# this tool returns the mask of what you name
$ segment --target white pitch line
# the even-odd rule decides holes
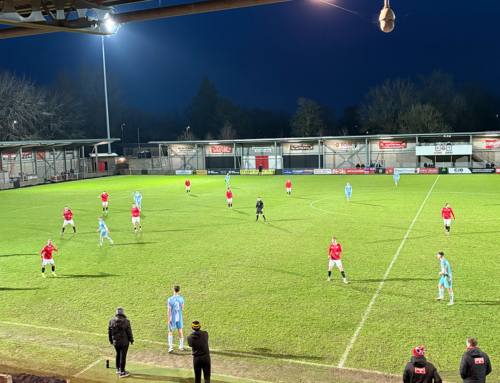
[[[381,290],[392,268],[399,255],[401,250],[405,243],[419,215],[430,195],[440,176],[439,174],[435,181],[417,213],[410,226],[394,257],[387,270],[385,274],[369,304],[354,334],[338,364],[338,368],[342,368],[348,356],[350,351],[356,340],[371,310],[373,305]]]
[[[76,378],[81,375],[94,366],[102,360],[100,357],[98,360],[90,364],[81,371],[74,375],[73,374],[73,378]]]

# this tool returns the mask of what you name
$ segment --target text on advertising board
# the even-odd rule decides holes
[[[343,142],[338,142],[334,144],[334,150],[346,150],[344,151],[353,150],[358,150],[359,148],[359,144],[355,143]]]
[[[274,152],[274,147],[252,147],[252,152]]]
[[[305,150],[313,150],[313,145],[311,144],[294,144],[290,145],[290,151]]]
[[[211,148],[211,152],[214,153],[232,153],[232,150],[233,148],[229,146],[212,146]]]
[[[498,139],[493,139],[489,140],[485,140],[485,148],[487,149],[491,149],[500,148],[500,140]]]
[[[379,149],[406,149],[407,147],[407,142],[405,141],[399,142],[393,141],[387,142],[389,141],[379,141]]]

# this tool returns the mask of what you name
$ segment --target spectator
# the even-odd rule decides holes
[[[201,373],[203,369],[203,374],[205,383],[210,383],[211,367],[211,362],[209,350],[208,339],[209,337],[207,332],[201,330],[201,324],[197,321],[193,321],[192,326],[193,332],[188,337],[188,344],[191,348],[191,352],[193,356],[193,364],[195,375],[195,383],[201,383]]]
[[[490,166],[493,168],[495,168],[495,164],[492,162]]]
[[[463,354],[460,366],[460,373],[463,383],[486,383],[486,376],[490,374],[492,370],[490,360],[487,354],[477,347],[477,339],[469,337],[467,340],[467,351]]]
[[[412,357],[410,362],[406,366],[403,375],[403,383],[441,383],[442,380],[435,367],[433,364],[429,363],[425,357],[425,346],[418,346],[413,351],[414,356]]]
[[[427,163],[424,163],[424,168],[427,168]]]
[[[365,166],[363,162],[361,165],[361,168],[365,168]]]
[[[262,175],[263,166],[261,163],[258,168],[259,172],[258,174],[259,176]]]
[[[125,378],[131,374],[125,370],[126,362],[126,358],[129,346],[129,343],[134,345],[134,341],[132,333],[130,321],[126,317],[124,314],[124,308],[120,306],[116,311],[116,315],[109,323],[108,332],[109,342],[115,347],[116,353],[116,373],[119,374],[119,378]]]
[[[70,174],[73,175],[74,173],[74,169],[71,168],[70,170]]]
[[[358,162],[356,165],[356,168],[360,168],[360,164]]]

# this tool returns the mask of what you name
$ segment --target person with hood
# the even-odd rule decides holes
[[[130,322],[124,314],[124,308],[120,306],[116,310],[116,316],[109,321],[108,334],[110,344],[114,346],[116,351],[116,373],[119,374],[119,378],[125,378],[131,374],[125,370],[127,353],[130,344],[135,345]]]
[[[435,367],[433,364],[429,363],[425,357],[425,346],[418,346],[413,351],[414,356],[412,357],[410,362],[407,364],[403,374],[403,383],[442,383],[442,380]]]
[[[208,341],[209,336],[207,332],[201,330],[201,324],[197,321],[193,321],[192,326],[193,332],[188,337],[188,344],[191,348],[191,352],[193,356],[193,364],[195,375],[195,383],[201,383],[201,373],[203,369],[204,383],[210,383],[211,367],[211,362]]]
[[[492,372],[491,362],[487,354],[477,347],[478,342],[476,338],[469,337],[467,340],[467,351],[463,354],[460,366],[460,373],[463,383],[486,383],[486,376]]]

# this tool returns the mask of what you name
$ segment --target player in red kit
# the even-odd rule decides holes
[[[442,210],[441,215],[444,220],[445,229],[446,231],[446,235],[449,235],[450,231],[451,219],[452,215],[454,220],[456,220],[456,219],[453,211],[448,202]]]
[[[286,188],[287,196],[291,196],[292,184],[289,178],[288,181],[286,183]]]
[[[226,195],[228,207],[228,209],[232,209],[232,203],[233,195],[231,190],[229,186],[227,192],[226,190]]]
[[[131,213],[132,217],[132,223],[134,228],[134,232],[137,233],[136,223],[140,224],[139,225],[139,231],[142,232],[142,228],[140,222],[140,212],[139,208],[136,207],[136,204],[132,204],[132,209]]]
[[[104,190],[103,193],[99,196],[96,198],[101,198],[102,200],[103,215],[108,213],[108,206],[109,196]]]
[[[190,180],[188,179],[187,178],[185,182],[186,190],[187,194],[190,195]]]
[[[55,266],[52,254],[53,251],[58,252],[60,252],[52,245],[52,241],[49,239],[47,244],[42,250],[40,254],[42,261],[42,277],[46,279],[45,273],[44,275],[46,265],[51,263],[52,267],[52,273],[54,277],[58,277],[55,273]]]
[[[337,240],[334,236],[332,239],[332,243],[330,246],[328,256],[329,254],[329,262],[328,277],[327,281],[330,281],[331,277],[331,271],[334,266],[338,267],[342,275],[344,283],[346,284],[348,283],[343,270],[341,261],[340,256],[342,252],[342,248],[340,244],[337,243]]]
[[[76,233],[76,229],[72,218],[73,214],[71,210],[69,210],[68,206],[66,206],[64,212],[63,210],[63,215],[64,219],[61,235],[64,233],[65,227],[65,226],[69,224],[73,227],[74,233],[74,234],[78,234]]]

